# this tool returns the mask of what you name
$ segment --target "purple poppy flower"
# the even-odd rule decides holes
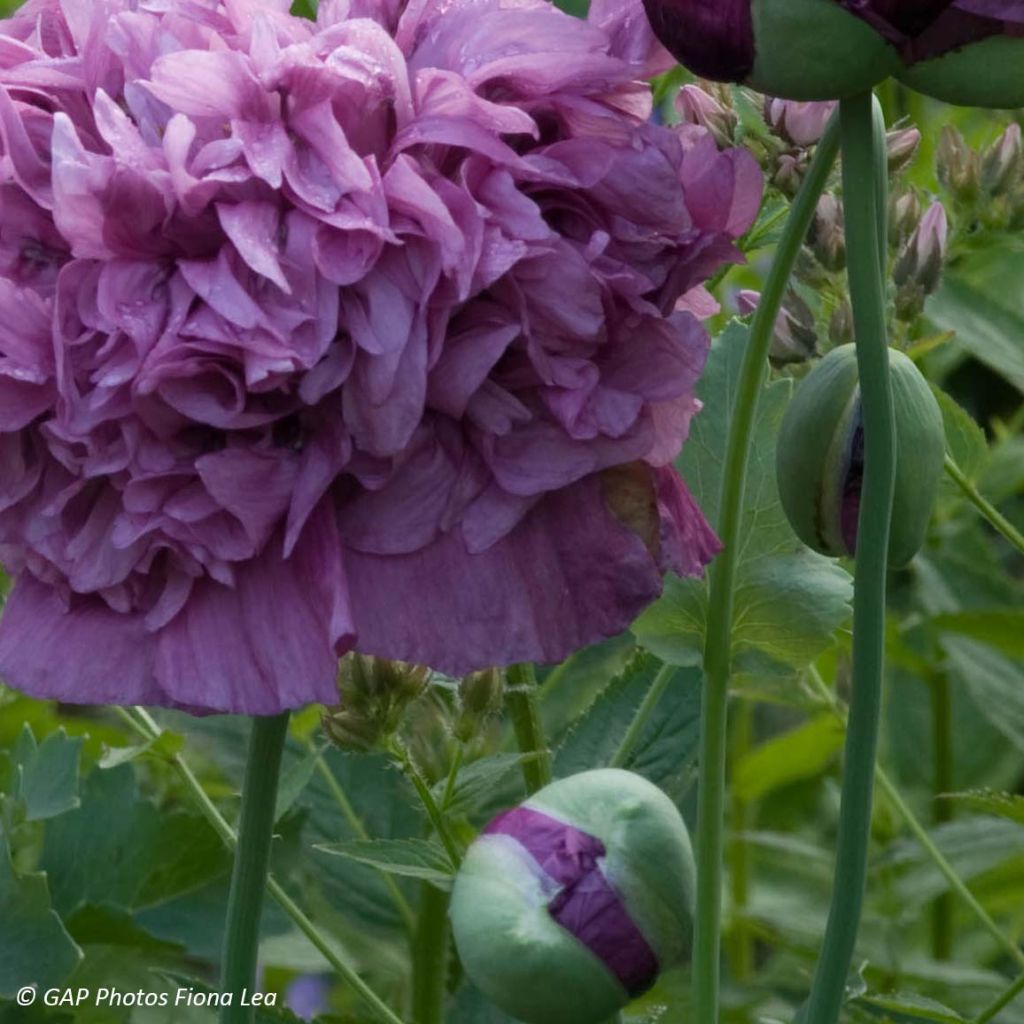
[[[661,59],[638,6],[609,0],[581,24],[541,0],[396,3],[391,0],[323,0],[316,23],[290,15],[288,0],[233,3],[33,0],[0,26],[0,290],[7,313],[0,334],[0,558],[18,578],[0,625],[0,673],[27,693],[76,702],[148,703],[261,714],[335,696],[336,657],[351,648],[460,673],[523,659],[550,661],[625,626],[660,590],[663,569],[699,574],[718,544],[671,464],[684,440],[709,339],[679,302],[725,261],[740,259],[732,242],[750,226],[760,203],[760,176],[746,153],[718,153],[712,138],[649,125],[651,95],[641,76]]]

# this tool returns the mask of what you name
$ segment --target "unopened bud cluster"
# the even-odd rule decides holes
[[[357,752],[365,752],[379,748],[398,731],[405,711],[425,690],[429,673],[427,668],[395,661],[352,653],[342,659],[339,666],[339,704],[326,709],[322,720],[325,733],[334,744],[342,749]]]

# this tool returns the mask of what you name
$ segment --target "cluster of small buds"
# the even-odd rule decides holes
[[[999,196],[1010,195],[1021,188],[1024,171],[1024,158],[1022,158],[1022,132],[1019,124],[1012,123],[981,157],[981,182],[983,190],[990,196]]]
[[[459,702],[459,710],[454,725],[454,734],[461,743],[468,743],[479,734],[483,726],[500,711],[504,700],[505,686],[504,674],[496,668],[465,676],[461,681],[458,688]]]
[[[423,694],[428,683],[429,670],[422,666],[352,653],[344,657],[339,664],[339,704],[325,709],[322,720],[323,729],[333,744],[346,751],[365,752],[381,748],[395,735],[402,723],[403,716],[408,706]]]
[[[820,140],[837,105],[836,101],[820,102],[800,102],[769,97],[765,97],[763,111],[765,122],[776,134],[796,147],[804,148],[815,144]]]
[[[776,320],[769,356],[770,362],[776,369],[808,361],[818,353],[818,338],[814,313],[808,304],[792,287],[787,292],[781,309]],[[737,293],[736,300],[739,313],[745,316],[754,313],[760,300],[760,292],[743,290]]]
[[[739,119],[733,107],[728,87],[713,83],[702,83],[701,85],[689,84],[682,87],[675,100],[675,108],[681,123],[698,125],[710,131],[719,148],[725,149],[735,145]]]
[[[898,126],[886,134],[886,144],[887,164],[890,175],[897,175],[909,166],[917,154],[921,141],[921,132],[914,126]]]
[[[979,197],[981,185],[981,155],[969,146],[958,129],[951,125],[945,125],[940,134],[936,157],[937,174],[941,184],[959,203],[972,203]]]
[[[892,192],[889,201],[888,232],[890,246],[896,249],[902,249],[916,229],[924,213],[923,203],[914,189],[900,189]]]
[[[807,240],[809,247],[820,264],[830,273],[838,273],[844,270],[846,265],[845,226],[842,204],[834,194],[824,193],[818,202]]]
[[[925,213],[896,261],[893,270],[893,278],[897,287],[896,304],[896,313],[901,320],[912,321],[923,311],[926,298],[938,289],[948,249],[949,233],[948,220],[944,206],[939,202],[934,202]]]

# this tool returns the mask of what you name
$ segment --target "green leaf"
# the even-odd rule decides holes
[[[282,772],[279,784],[275,808],[275,822],[280,820],[297,801],[308,785],[316,769],[317,760],[320,755],[318,750],[313,749],[306,756],[289,762]]]
[[[933,384],[932,389],[939,404],[943,418],[947,450],[959,467],[969,479],[975,480],[982,470],[989,455],[988,445],[983,431],[973,418],[953,399],[940,388]]]
[[[450,888],[455,872],[444,850],[439,844],[423,839],[401,839],[391,840],[379,839],[375,840],[353,840],[340,843],[320,844],[316,848],[322,852],[347,858],[393,874],[420,879],[445,889]]]
[[[989,720],[991,724],[1020,749],[1024,751],[1024,663],[1012,660],[985,644],[961,637],[948,636],[942,642],[950,668],[954,675],[969,691],[978,707]]]
[[[849,619],[852,584],[848,573],[837,563],[806,549],[793,534],[779,502],[775,471],[775,445],[780,423],[791,396],[792,382],[780,379],[762,391],[754,434],[739,544],[732,650],[739,672],[789,674],[806,666],[833,643],[835,631]],[[748,332],[740,323],[733,323],[713,346],[697,392],[705,407],[695,419],[679,464],[682,475],[712,524],[717,521],[729,418]],[[707,581],[671,577],[663,595],[636,623],[633,631],[644,645],[668,663],[693,667],[701,663],[707,614]]]
[[[943,794],[945,798],[955,802],[958,806],[976,813],[1004,818],[1024,826],[1024,796],[991,790],[977,790],[959,793]]]
[[[229,857],[221,841],[204,820],[184,812],[160,813],[152,803],[138,798],[132,766],[124,765],[105,771],[93,771],[83,786],[81,807],[53,820],[46,829],[41,863],[50,876],[55,906],[66,915],[84,904],[109,904],[133,910],[157,904],[227,873]]]
[[[70,739],[62,728],[50,734],[38,746],[27,723],[15,749],[18,795],[23,803],[28,821],[40,821],[56,817],[78,806],[79,760],[83,740],[79,738]]]
[[[842,746],[845,731],[834,715],[825,713],[792,730],[772,738],[742,757],[737,763],[733,778],[733,789],[739,798],[748,802],[757,800],[786,785],[821,774],[831,763]]]
[[[940,850],[960,877],[968,881],[1009,862],[1024,863],[1024,827],[1014,822],[996,817],[971,817],[934,827],[929,833]],[[948,883],[916,840],[908,837],[893,842],[876,864],[882,870],[897,869],[899,874],[894,890],[896,903],[904,913],[924,905],[948,889]]]
[[[994,370],[1020,390],[1024,392],[1024,307],[1020,299],[1020,281],[1024,271],[1024,255],[1017,246],[992,246],[961,261],[945,275],[942,287],[929,301],[926,309],[928,317],[943,329],[956,331],[956,343],[977,359]]]
[[[184,748],[184,737],[166,729],[156,738],[140,745],[125,747],[106,747],[97,765],[102,769],[111,769],[147,756],[153,757],[159,760],[168,760]]]
[[[170,953],[180,950],[180,946],[174,943],[165,942],[155,937],[138,924],[132,915],[121,908],[108,905],[87,904],[80,907],[66,919],[65,924],[69,933],[76,943],[84,947],[94,945],[121,946],[137,950],[148,950]]]
[[[488,798],[503,780],[523,764],[537,759],[538,754],[532,753],[501,753],[478,759],[463,767],[458,773],[450,800],[441,808],[451,815],[469,814]],[[433,796],[441,806],[448,780],[442,780],[432,787]]]
[[[865,994],[852,1001],[855,1005],[896,1024],[918,1024],[918,1022],[932,1022],[932,1024],[964,1024],[965,1019],[953,1010],[931,999],[913,994],[904,993]]]
[[[45,874],[16,875],[6,843],[0,840],[0,998],[12,998],[23,986],[36,985],[40,991],[58,985],[70,975],[82,957],[81,951],[72,939],[52,907]]]
[[[632,659],[623,672],[613,679],[575,724],[556,753],[554,768],[557,778],[583,771],[608,765],[616,753],[662,664],[654,656],[641,652]],[[679,670],[669,684],[636,742],[625,766],[659,785],[666,785],[671,778],[688,768],[696,757],[699,735],[701,684],[700,672],[693,670]]]
[[[939,615],[931,619],[931,625],[941,634],[954,634],[991,646],[1012,659],[1024,662],[1024,610],[998,608],[994,609],[972,610]]]

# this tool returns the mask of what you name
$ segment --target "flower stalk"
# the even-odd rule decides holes
[[[522,771],[529,796],[551,782],[551,760],[544,734],[537,698],[537,682],[533,665],[521,664],[512,666],[507,671],[509,687],[507,694],[507,706],[511,716],[518,746],[522,753],[536,755],[523,761]]]
[[[864,93],[841,102],[843,178],[850,290],[855,322],[865,441],[864,478],[859,518],[854,603],[853,674],[832,902],[825,936],[804,1019],[815,1024],[834,1024],[839,1018],[859,926],[865,890],[884,663],[886,583],[896,464],[894,417],[879,240],[879,204],[885,204],[885,195],[880,195],[872,94]]]
[[[224,1007],[221,1017],[222,1024],[252,1024],[256,1013],[250,1001],[242,997],[255,988],[260,925],[270,859],[280,767],[288,728],[288,712],[276,716],[254,718],[252,728],[242,795],[242,804],[234,866],[229,897],[222,967],[222,991],[232,996],[231,1005]]]
[[[764,384],[775,325],[793,267],[836,159],[839,143],[839,126],[835,117],[823,136],[789,215],[751,327],[730,422],[717,531],[724,548],[711,567],[708,620],[704,656],[704,679],[699,764],[697,855],[698,885],[693,964],[695,1024],[718,1024],[723,834],[728,688],[731,666],[731,645],[735,584],[739,554],[742,511],[746,490],[747,472],[760,393]]]

